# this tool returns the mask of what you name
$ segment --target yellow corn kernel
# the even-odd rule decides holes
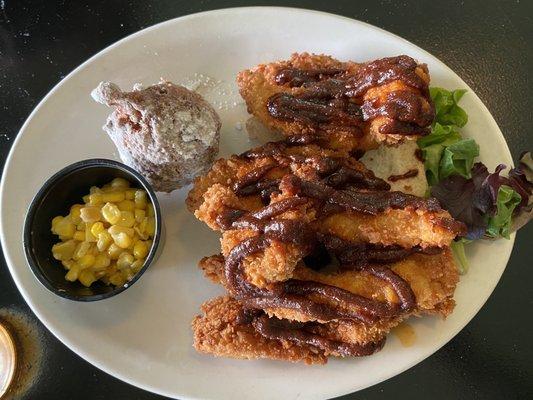
[[[54,232],[55,228],[59,222],[63,220],[64,217],[62,216],[57,216],[53,218],[51,224],[52,228],[52,232]]]
[[[69,270],[65,276],[65,279],[72,282],[76,281],[78,279],[80,271],[80,268],[78,264],[76,263],[74,263]]]
[[[116,225],[130,228],[134,226],[135,222],[135,218],[133,213],[130,211],[121,211],[121,216],[119,220],[116,224]]]
[[[99,255],[100,254],[102,253],[98,250],[98,249],[96,244],[98,243],[93,243],[91,247],[90,254],[94,255],[95,257]]]
[[[61,217],[61,219],[54,218],[52,222],[52,232],[55,234],[67,239],[72,238],[76,230],[76,226],[71,220],[69,216],[65,217]]]
[[[134,273],[138,273],[142,268],[144,264],[144,260],[138,259],[132,263],[130,268]]]
[[[90,243],[86,242],[82,242],[78,244],[77,244],[76,248],[72,257],[75,260],[79,260],[89,252],[91,246]]]
[[[102,205],[104,201],[103,198],[103,194],[99,193],[94,193],[89,195],[89,201],[88,203],[92,206],[98,206]]]
[[[104,269],[110,265],[111,259],[105,254],[101,253],[97,255],[96,255],[94,263],[92,266],[93,269],[96,270]]]
[[[131,237],[133,237],[135,232],[133,228],[126,227],[117,225],[112,225],[108,230],[109,233],[113,236],[113,235],[117,235],[120,233],[124,233]]]
[[[92,186],[88,194],[82,198],[85,204],[74,204],[70,209],[68,215],[55,217],[51,222],[51,229],[54,234],[58,235],[61,241],[52,247],[52,255],[62,263],[67,272],[65,278],[70,281],[79,280],[84,286],[89,286],[98,279],[105,284],[122,285],[141,270],[152,245],[150,238],[155,232],[155,213],[146,191],[141,189],[130,188],[130,184],[126,179],[118,178],[101,187]]]
[[[153,217],[147,217],[147,222],[145,230],[145,232],[148,236],[153,237],[155,233],[155,218]]]
[[[104,226],[102,222],[94,222],[96,223],[92,224],[91,229],[90,228],[91,233],[94,237],[98,237],[99,234],[105,230]]]
[[[106,272],[106,276],[110,277],[112,275],[118,271],[118,269],[116,265],[116,263],[111,263],[109,267],[107,268]]]
[[[143,259],[147,256],[149,249],[146,244],[146,243],[140,240],[135,243],[133,250],[133,253],[136,259]]]
[[[146,233],[146,229],[147,225],[148,217],[144,217],[143,219],[134,229],[140,237],[140,238],[144,240],[149,238],[148,237]]]
[[[70,215],[71,221],[75,224],[77,224],[81,222],[80,210],[84,206],[80,204],[74,204],[70,209]]]
[[[96,281],[96,278],[91,270],[82,270],[80,274],[79,275],[79,280],[84,286],[89,287],[92,283]]]
[[[130,269],[132,268],[126,268],[122,270],[121,271],[121,272],[124,277],[126,281],[130,281],[134,276],[134,272]]]
[[[70,269],[75,263],[75,261],[70,259],[66,260],[62,260],[61,262],[64,267],[66,270],[70,270]]]
[[[114,243],[113,243],[108,247],[107,251],[107,255],[108,255],[110,259],[114,260],[118,259],[120,255],[124,250],[116,244]]]
[[[78,263],[81,269],[83,269],[91,267],[95,262],[95,256],[91,254],[86,254],[78,260]]]
[[[109,283],[106,283],[103,278],[105,277],[106,271],[105,269],[101,270],[93,270],[94,275],[97,280],[99,279],[103,281],[107,284]]]
[[[106,231],[104,230],[98,234],[97,247],[97,249],[101,252],[105,251],[108,247],[112,244],[113,240],[112,236]]]
[[[102,207],[101,211],[103,216],[105,220],[111,224],[115,224],[120,220],[121,214],[121,213],[117,206],[111,203],[107,203]]]
[[[92,243],[97,241],[97,237],[92,234],[91,230],[94,223],[86,223],[85,234],[85,241],[88,242]]]
[[[139,240],[138,235],[134,235],[131,239],[132,239],[129,247],[126,249],[130,251],[130,253],[133,253],[134,246],[138,240]]]
[[[143,190],[137,190],[135,193],[135,207],[139,209],[145,209],[147,204],[147,193]]]
[[[116,235],[112,235],[114,241],[116,245],[123,249],[127,249],[132,243],[132,238],[124,232],[121,232]]]
[[[52,253],[54,258],[58,260],[66,260],[71,259],[73,255],[77,245],[74,240],[68,240],[68,241],[55,244],[52,248]]]
[[[125,192],[125,198],[128,200],[134,200],[135,196],[135,191],[136,193],[137,189],[127,189]]]
[[[146,207],[147,212],[147,216],[153,217],[154,215],[155,217],[155,213],[153,205],[150,203],[148,204],[147,205],[147,209]]]
[[[114,188],[120,188],[125,189],[129,188],[130,183],[125,179],[123,178],[115,178],[110,182],[110,186]]]
[[[130,200],[124,200],[117,204],[119,210],[124,211],[134,212],[135,208],[135,204],[134,201]]]
[[[112,192],[107,192],[102,195],[102,198],[104,202],[110,202],[117,203],[122,201],[125,199],[125,195],[124,191],[110,191]]]
[[[120,272],[117,272],[115,273],[109,277],[109,282],[114,285],[117,286],[121,286],[125,283],[125,279],[124,278]]]
[[[80,216],[84,223],[85,222],[96,222],[100,220],[101,218],[100,208],[95,206],[87,206],[80,209]]]
[[[85,241],[85,239],[86,235],[84,231],[76,231],[73,236],[73,239],[77,241]]]
[[[139,209],[135,209],[134,213],[135,219],[135,220],[137,223],[141,223],[145,217],[146,213],[144,210]]]
[[[122,270],[123,269],[128,268],[133,264],[134,260],[134,259],[133,255],[127,252],[126,252],[121,253],[121,254],[117,260],[116,264],[118,268]]]

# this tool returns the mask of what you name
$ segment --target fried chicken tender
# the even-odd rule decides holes
[[[438,255],[415,254],[390,265],[390,269],[407,282],[410,286],[416,298],[416,307],[413,314],[428,313],[436,313],[445,317],[451,313],[454,307],[453,295],[459,278],[456,264],[450,249],[446,248]],[[370,299],[397,304],[399,300],[396,293],[391,284],[364,271],[340,271],[333,273],[318,272],[306,267],[304,263],[299,263],[293,272],[292,278],[297,280],[318,282],[337,287]],[[224,269],[224,259],[222,255],[203,258],[198,265],[207,277],[215,283],[225,284]],[[268,313],[276,317],[304,322],[312,320],[308,316],[297,311],[286,309],[268,309]],[[391,320],[387,320],[388,322],[385,326],[389,329],[396,324]],[[364,336],[354,341],[362,343],[367,340]]]
[[[234,187],[247,176],[263,169],[262,182],[276,181],[276,191],[270,195],[270,204],[294,197],[294,191],[286,177],[291,174],[306,180],[318,182],[322,179],[317,170],[317,160],[330,159],[353,171],[376,180],[373,174],[352,157],[343,156],[334,151],[322,149],[315,145],[274,147],[279,144],[273,143],[251,151],[261,155],[250,159],[237,156],[219,160],[206,175],[198,178],[187,199],[187,205],[197,218],[207,224],[211,229],[224,232],[221,241],[222,253],[227,257],[233,248],[246,239],[259,234],[254,231],[220,226],[226,210],[239,210],[243,212],[254,212],[264,207],[260,194],[239,193]],[[371,215],[360,212],[339,210],[324,216],[317,216],[314,200],[310,201],[282,214],[280,218],[306,221],[318,232],[331,234],[351,242],[366,242],[387,245],[399,245],[408,248],[415,246],[428,247],[447,247],[461,229],[446,211],[439,209],[435,210],[422,207],[408,206],[402,209],[387,209],[375,215]],[[261,288],[272,282],[283,281],[290,278],[299,260],[305,255],[303,250],[295,245],[273,241],[263,253],[248,257],[243,265],[248,281]]]
[[[410,207],[403,209],[388,209],[377,215],[366,215],[362,213],[352,212],[337,213],[320,220],[316,225],[319,231],[337,236],[350,241],[362,241],[387,245],[397,244],[406,248],[415,246],[428,247],[436,246],[441,247],[448,246],[462,229],[452,218],[447,211],[431,211],[416,209]]]
[[[290,188],[284,187],[284,180],[279,178],[291,173],[305,180],[317,181],[321,179],[316,170],[316,160],[328,157],[341,161],[343,165],[364,175],[375,178],[372,172],[366,169],[363,164],[354,159],[329,150],[322,149],[315,145],[285,147],[281,155],[274,156],[268,155],[250,159],[234,156],[229,159],[219,159],[207,174],[196,179],[195,184],[187,199],[187,207],[198,218],[214,230],[222,230],[217,220],[225,208],[254,211],[264,207],[259,194],[237,195],[233,186],[243,177],[268,166],[274,166],[263,175],[262,180],[279,180],[281,194],[276,196],[277,200],[291,197]],[[454,221],[447,211],[443,210],[432,211],[421,208],[407,207],[403,209],[388,209],[376,215],[371,215],[349,211],[335,213],[319,220],[316,225],[321,232],[334,234],[352,242],[362,241],[384,244],[399,244],[405,247],[422,246],[446,246],[461,232],[462,226]],[[280,163],[282,157],[303,157],[304,162],[290,161],[284,165]],[[315,216],[311,209],[306,209],[306,218],[312,220]]]
[[[206,174],[198,176],[194,182],[194,186],[189,193],[186,200],[186,204],[190,212],[195,213],[199,210],[202,203],[207,203],[206,198],[209,188],[218,184],[231,190],[235,184],[251,173],[272,166],[273,168],[267,170],[262,178],[273,180],[278,179],[291,172],[303,178],[317,178],[317,165],[321,159],[328,158],[338,160],[344,165],[358,171],[373,175],[362,163],[340,152],[322,148],[315,144],[287,146],[282,142],[271,142],[246,153],[264,152],[250,158],[234,155],[227,159],[222,158],[216,161],[212,167]],[[250,211],[257,209],[263,206],[260,195],[239,195],[243,209]],[[202,218],[201,214],[196,216],[215,230],[219,230],[211,225],[211,218]]]
[[[294,53],[289,60],[263,64],[238,73],[237,80],[241,95],[246,102],[249,112],[255,116],[265,125],[286,135],[317,133],[324,135],[327,140],[327,147],[346,151],[375,148],[380,143],[394,145],[407,140],[412,140],[423,134],[434,118],[434,111],[428,95],[429,75],[425,64],[417,64],[411,57],[403,56],[383,59],[368,63],[341,62],[328,56],[305,53]]]
[[[204,314],[203,316],[197,316],[192,322],[194,337],[193,345],[197,351],[225,357],[245,359],[259,359],[264,358],[296,362],[304,362],[308,364],[326,364],[327,358],[323,353],[309,346],[298,345],[288,341],[280,341],[266,338],[261,335],[249,324],[240,324],[238,320],[243,308],[237,301],[228,296],[221,296],[204,303],[201,308]]]
[[[451,313],[455,304],[452,298],[459,276],[450,250],[446,249],[442,254],[430,256],[426,255],[415,255],[391,265],[391,269],[409,283],[416,297],[417,305],[413,311],[393,318],[379,320],[371,324],[348,320],[336,320],[313,325],[313,332],[330,340],[361,345],[380,342],[390,330],[411,315],[438,314],[445,317]],[[237,323],[237,316],[242,307],[237,301],[227,297],[210,300],[202,308],[206,315],[196,317],[193,322],[194,338],[194,345],[199,351],[216,355],[238,358],[262,358],[283,359],[291,361],[303,361],[307,363],[324,363],[329,354],[308,345],[296,345],[292,343],[268,339],[260,335],[249,326]],[[314,281],[336,286],[357,294],[380,301],[398,302],[396,294],[389,284],[363,271],[347,271],[331,274],[314,271],[300,264],[293,275],[297,279]],[[203,258],[199,265],[209,279],[216,283],[224,283],[224,257],[220,255]],[[268,315],[295,321],[310,321],[307,316],[293,310],[283,309],[266,310]],[[288,351],[281,350],[279,346],[288,346]],[[305,349],[310,353],[303,353]]]

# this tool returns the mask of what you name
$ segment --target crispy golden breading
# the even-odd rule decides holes
[[[408,207],[404,209],[388,209],[378,215],[367,215],[355,212],[345,212],[334,214],[318,221],[316,225],[318,231],[334,235],[353,242],[361,241],[386,245],[396,244],[407,248],[415,246],[427,247],[434,246],[441,247],[448,246],[459,232],[454,226],[454,221],[448,212],[444,210],[438,211],[429,211]]]
[[[452,298],[458,279],[457,269],[450,250],[446,249],[442,254],[430,256],[426,255],[414,255],[391,266],[393,271],[409,282],[416,297],[417,305],[413,311],[393,318],[383,319],[371,324],[347,320],[336,320],[316,325],[314,332],[326,338],[347,343],[364,344],[381,340],[390,330],[411,315],[430,314],[438,314],[445,317],[451,313],[455,304]],[[235,300],[228,299],[222,300],[216,299],[204,304],[205,317],[196,317],[193,323],[195,334],[195,346],[199,351],[238,358],[266,358],[280,359],[279,346],[288,346],[286,342],[278,342],[277,346],[272,341],[259,335],[249,327],[235,324],[235,319],[240,306]],[[357,294],[380,301],[398,302],[395,291],[385,282],[363,271],[346,271],[331,275],[313,271],[300,264],[293,275],[297,279],[315,281],[336,286]],[[203,258],[199,265],[209,279],[217,283],[224,283],[224,257],[220,255]],[[269,315],[291,320],[309,321],[309,317],[288,309],[273,309],[266,310]],[[302,360],[300,351],[306,348],[311,352],[318,352],[311,346],[293,346],[286,354],[287,359],[294,361]],[[294,356],[297,348],[298,355]]]
[[[412,313],[438,313],[445,317],[450,314],[453,309],[454,303],[452,298],[458,281],[458,274],[456,264],[450,249],[446,248],[442,253],[434,255],[414,254],[405,259],[390,265],[390,269],[406,281],[410,286],[416,298],[416,308]],[[396,292],[390,284],[364,271],[344,271],[329,274],[314,271],[299,263],[293,272],[292,278],[300,280],[318,282],[341,288],[355,294],[380,301],[384,301],[394,304],[399,302]],[[198,265],[208,278],[217,283],[225,284],[224,269],[224,259],[222,255],[203,258]],[[274,309],[268,310],[271,315],[292,320],[309,321],[309,317],[293,310]]]
[[[358,64],[351,62],[344,63],[324,55],[312,55],[307,53],[295,54],[291,56],[290,60],[267,64],[261,64],[251,69],[242,71],[237,76],[237,82],[240,92],[248,107],[248,112],[254,115],[267,127],[288,135],[315,133],[316,129],[306,124],[295,121],[284,121],[273,118],[268,112],[266,104],[272,95],[282,92],[289,92],[294,94],[302,92],[302,88],[291,88],[276,84],[275,77],[279,70],[284,68],[315,69],[335,69],[346,70],[353,73],[359,68]],[[356,147],[362,133],[359,127],[324,127],[324,131],[328,132],[332,148],[341,149],[347,145],[352,149]]]
[[[351,157],[342,156],[330,150],[325,150],[313,145],[284,147],[280,155],[269,155],[248,159],[235,156],[227,160],[219,160],[205,176],[198,178],[188,197],[188,206],[198,219],[204,222],[214,230],[223,231],[221,242],[222,253],[227,256],[234,247],[244,240],[259,234],[251,230],[243,229],[224,231],[218,220],[226,209],[235,209],[249,212],[258,210],[264,207],[260,195],[237,195],[233,187],[242,177],[266,166],[274,166],[265,173],[262,179],[277,179],[290,173],[315,182],[319,180],[312,160],[322,159],[333,156],[343,164],[356,171],[373,176],[363,165]],[[458,229],[448,212],[443,210],[432,211],[422,208],[388,209],[374,216],[353,211],[341,211],[319,218],[312,199],[307,203],[282,214],[279,218],[310,222],[315,231],[334,235],[351,242],[367,242],[388,245],[397,244],[407,248],[415,246],[428,247],[447,247],[457,234]],[[269,283],[289,279],[292,275],[295,267],[304,254],[301,248],[292,244],[273,241],[264,252],[249,257],[242,263],[247,279],[256,286],[263,287]],[[270,204],[293,197],[292,189],[281,180],[279,188],[282,192],[271,194]],[[286,161],[287,156],[303,158],[306,162]]]
[[[459,277],[449,244],[465,227],[439,206],[437,201],[390,191],[390,186],[357,160],[352,150],[373,148],[379,143],[395,144],[424,133],[433,115],[427,92],[429,77],[426,67],[405,56],[380,60],[362,66],[304,53],[282,62],[259,66],[239,74],[238,83],[250,111],[270,128],[279,129],[290,138],[284,141],[271,142],[238,156],[218,160],[207,174],[196,179],[187,199],[187,207],[200,220],[221,234],[221,255],[202,258],[199,265],[209,279],[224,286],[230,295],[207,301],[202,307],[203,314],[193,319],[194,347],[200,352],[236,358],[253,359],[266,358],[311,364],[326,363],[329,356],[364,356],[380,350],[389,331],[409,316],[427,314],[449,315],[454,307],[453,295]],[[287,113],[269,113],[266,104],[279,98],[297,107]],[[352,82],[353,97],[342,89],[343,82]],[[309,112],[307,121],[298,114],[290,121],[291,112]],[[284,69],[292,82],[280,78],[279,71]],[[368,72],[372,81],[367,87],[362,79]],[[340,96],[332,100],[328,87]],[[320,118],[314,119],[312,112],[324,112]],[[316,97],[321,89],[326,93],[324,98]],[[365,121],[356,113],[366,113]]]
[[[352,242],[364,241],[383,244],[399,244],[404,247],[420,246],[424,247],[435,246],[447,246],[460,231],[460,227],[445,210],[431,211],[408,207],[404,209],[388,209],[377,215],[370,215],[352,211],[339,212],[320,219],[316,224],[319,231],[334,234]],[[302,163],[294,162],[281,166],[278,158],[268,156],[245,160],[235,156],[227,160],[220,159],[206,175],[198,178],[186,201],[190,210],[199,219],[215,230],[221,230],[217,218],[225,207],[248,211],[254,211],[262,208],[263,204],[259,195],[236,195],[232,186],[241,178],[252,171],[268,165],[277,165],[263,176],[267,179],[279,178],[285,174],[291,173],[304,179],[317,180],[316,171],[311,162]],[[337,153],[321,149],[315,145],[289,147],[285,150],[285,154],[303,156],[309,159],[330,156],[339,157],[344,164],[355,170],[374,175],[360,163],[351,157],[342,157]],[[275,195],[275,200],[291,197],[291,193],[281,185],[282,194]],[[310,220],[315,218],[313,210],[308,208],[305,216]],[[225,245],[223,240],[223,247],[231,249],[234,245]],[[302,218],[297,214],[294,218]]]
[[[409,283],[416,298],[417,312],[433,311],[436,305],[449,301],[453,296],[458,279],[457,267],[450,248],[445,248],[441,253],[433,255],[419,254],[414,254],[390,265],[390,269]],[[329,275],[314,271],[301,265],[295,271],[293,275],[295,279],[315,281],[339,287],[362,296],[392,303],[399,303],[396,293],[388,283],[364,271],[346,271]]]
[[[270,339],[263,337],[250,325],[239,321],[243,308],[239,302],[229,296],[222,296],[210,300],[204,303],[201,308],[204,314],[195,317],[192,322],[194,338],[193,345],[197,351],[218,356],[245,359],[257,359],[264,358],[311,364],[326,364],[328,355],[339,356],[310,345],[296,344],[290,341]],[[325,324],[314,326],[313,330],[322,337],[331,340],[362,345],[381,341],[385,332],[401,322],[401,317],[387,323],[381,322],[373,326],[366,326],[360,323],[348,321],[335,321]],[[365,342],[360,342],[359,338],[364,338]]]
[[[290,279],[297,264],[305,254],[303,250],[298,246],[277,241],[273,241],[265,250],[260,253],[247,257],[243,262],[242,266],[245,272],[247,281],[259,287],[264,287],[270,283],[282,281]],[[243,240],[252,236],[256,236],[255,232],[247,230],[233,230],[224,232],[221,242],[223,255],[227,256],[231,250]]]
[[[192,322],[192,326],[194,334],[194,346],[197,351],[226,357],[245,359],[259,359],[264,358],[297,362],[304,362],[308,364],[326,364],[327,358],[323,353],[310,346],[302,346],[286,341],[268,339],[259,334],[252,326],[238,323],[239,314],[242,310],[242,306],[236,301],[227,296],[221,296],[204,303],[201,307],[204,315],[196,317]]]
[[[389,134],[382,133],[380,128],[391,120],[386,116],[378,116],[364,123],[358,123],[335,120],[313,124],[308,121],[288,118],[276,118],[271,115],[268,108],[269,100],[278,93],[285,93],[294,96],[303,96],[307,89],[304,85],[293,85],[276,81],[276,77],[279,72],[286,69],[293,69],[305,71],[317,71],[338,70],[343,72],[339,75],[344,79],[354,76],[365,65],[352,62],[341,62],[328,56],[302,53],[292,55],[289,60],[259,65],[251,69],[240,72],[237,77],[237,81],[241,95],[246,102],[249,112],[255,116],[266,126],[287,135],[318,133],[325,134],[327,141],[326,147],[347,151],[355,149],[366,149],[375,148],[378,144],[383,142],[392,145],[408,140],[415,140],[418,135],[393,133]],[[393,80],[369,89],[359,98],[354,98],[349,101],[356,103],[368,102],[377,107],[387,102],[389,93],[411,92],[420,98],[421,107],[425,113],[431,112],[431,105],[425,97],[421,96],[419,89],[410,86],[401,80]],[[419,65],[414,71],[424,83],[429,84],[429,75],[425,65]]]
[[[235,183],[252,171],[271,165],[276,167],[265,173],[264,178],[271,179],[280,178],[291,172],[302,178],[316,178],[316,160],[328,157],[337,159],[350,168],[360,171],[364,171],[373,175],[364,165],[353,158],[332,150],[322,148],[314,144],[299,146],[281,146],[279,154],[267,154],[254,158],[247,158],[234,155],[227,159],[222,158],[216,161],[207,173],[196,178],[186,200],[186,204],[190,212],[195,213],[205,201],[206,192],[213,186],[217,184],[231,189]],[[248,211],[262,207],[260,196],[240,196],[241,200],[246,201],[241,205]],[[273,142],[251,150],[253,151],[271,148],[281,143]],[[299,160],[295,161],[296,156]],[[199,217],[202,221],[207,222]]]

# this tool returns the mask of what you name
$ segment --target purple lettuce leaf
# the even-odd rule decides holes
[[[489,174],[487,169],[482,163],[475,163],[472,172],[472,177],[468,179],[459,175],[453,175],[440,181],[439,183],[431,188],[431,195],[438,199],[442,206],[449,211],[453,218],[466,224],[467,228],[467,233],[466,238],[472,240],[481,238],[484,234],[487,227],[488,221],[485,216],[488,211],[492,209],[492,205],[488,196],[488,189],[482,187],[483,183]]]
[[[471,173],[472,177],[468,179],[458,175],[453,175],[442,180],[436,185],[431,188],[431,195],[438,199],[443,208],[447,209],[454,218],[465,223],[467,227],[467,233],[466,238],[472,240],[482,238],[485,234],[488,224],[489,218],[495,215],[497,208],[497,201],[499,189],[503,185],[508,186],[519,194],[521,198],[520,204],[513,211],[513,230],[522,226],[530,220],[532,215],[533,167],[530,153],[525,153],[521,158],[519,166],[510,170],[508,177],[500,176],[500,172],[506,168],[504,164],[499,165],[493,173],[489,173],[486,166],[481,163],[474,164]]]

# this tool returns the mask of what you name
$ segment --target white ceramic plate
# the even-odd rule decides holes
[[[171,397],[232,399],[236,397],[262,399],[328,398],[359,390],[398,374],[429,356],[457,334],[480,309],[496,285],[507,263],[515,239],[474,244],[468,250],[471,268],[456,290],[457,309],[446,321],[429,317],[412,321],[417,337],[414,347],[405,348],[392,336],[383,351],[371,357],[359,359],[332,360],[325,366],[310,367],[270,361],[244,361],[214,358],[196,353],[191,346],[190,322],[202,302],[221,293],[221,289],[208,282],[196,266],[200,257],[218,252],[218,237],[186,211],[183,201],[188,189],[160,197],[167,232],[166,245],[161,256],[136,285],[114,298],[87,304],[64,300],[50,293],[35,279],[25,261],[21,241],[24,215],[32,197],[50,175],[70,163],[90,157],[117,158],[113,145],[101,129],[109,109],[93,102],[88,93],[102,80],[109,80],[129,89],[136,81],[151,85],[161,77],[180,83],[189,83],[200,77],[204,84],[198,88],[218,108],[223,122],[221,148],[222,155],[242,151],[251,146],[243,130],[238,130],[248,115],[234,85],[236,72],[256,64],[287,57],[294,51],[306,51],[330,54],[340,59],[367,60],[390,55],[407,54],[429,65],[433,85],[470,90],[462,102],[470,117],[465,133],[481,144],[481,159],[492,169],[499,162],[511,164],[511,157],[503,136],[491,115],[479,99],[456,74],[429,53],[394,35],[364,23],[324,13],[282,8],[240,8],[208,12],[175,19],[141,31],[102,51],[75,70],[48,94],[27,120],[17,138],[6,165],[1,190],[1,238],[5,256],[16,284],[31,308],[52,333],[75,352],[104,371],[139,387]]]

